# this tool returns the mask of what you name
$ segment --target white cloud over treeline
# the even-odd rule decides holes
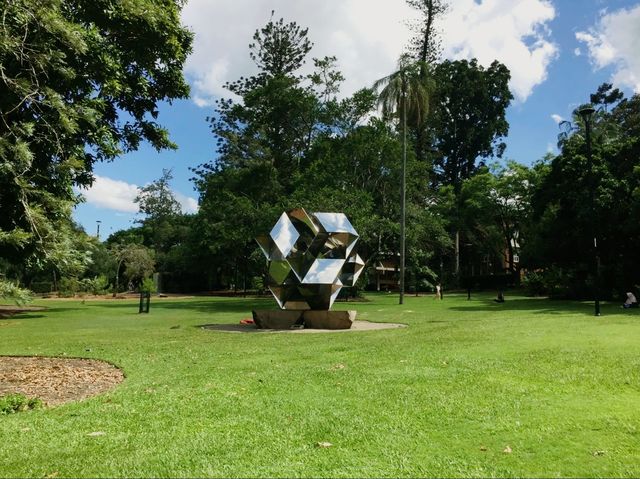
[[[183,12],[183,22],[195,32],[194,52],[187,62],[185,71],[193,87],[193,99],[200,106],[210,105],[216,97],[229,95],[223,88],[224,83],[256,72],[248,53],[248,46],[255,31],[267,22],[275,9],[275,17],[297,22],[302,27],[309,27],[309,37],[314,43],[311,57],[337,56],[340,68],[346,78],[342,93],[348,95],[393,71],[399,56],[405,48],[411,36],[406,22],[416,18],[416,12],[401,0],[235,0],[190,0]],[[548,67],[557,55],[557,48],[551,40],[548,24],[555,16],[553,5],[547,0],[453,0],[449,11],[440,24],[445,56],[453,59],[476,58],[486,67],[496,58],[512,71],[511,88],[519,101],[525,101],[535,87],[546,79]]]
[[[95,175],[95,179],[93,184],[90,188],[79,190],[87,203],[100,208],[126,213],[137,213],[139,209],[137,204],[134,200],[138,196],[139,190],[137,185],[103,176]],[[181,206],[183,213],[195,213],[198,209],[198,203],[196,199],[187,196],[179,192],[173,191],[174,196]]]
[[[603,11],[597,24],[586,31],[576,32],[576,38],[587,46],[590,59],[597,70],[606,67],[614,68],[611,80],[614,85],[621,87],[627,87],[640,94],[640,4],[634,7],[625,8],[612,12]]]

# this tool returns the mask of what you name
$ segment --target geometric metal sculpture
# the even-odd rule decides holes
[[[343,286],[354,286],[364,267],[364,262],[356,252],[355,247],[359,237],[344,213],[307,213],[302,207],[282,214],[270,234],[261,236],[256,239],[268,261],[268,286],[281,309],[296,309],[329,310]]]

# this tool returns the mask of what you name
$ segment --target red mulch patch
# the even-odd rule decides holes
[[[88,359],[54,358],[40,357],[0,357],[0,396],[11,394],[20,393],[30,398],[36,397],[42,400],[46,405],[56,405],[71,401],[82,400],[110,390],[120,383],[124,378],[122,371],[113,365],[103,361]]]

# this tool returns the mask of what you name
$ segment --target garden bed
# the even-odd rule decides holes
[[[22,394],[30,398],[39,398],[47,405],[51,406],[84,399],[103,393],[117,386],[124,378],[122,371],[113,365],[103,361],[88,359],[56,358],[48,357],[0,357],[0,396],[12,394]]]

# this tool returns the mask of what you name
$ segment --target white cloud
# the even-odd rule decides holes
[[[134,200],[138,193],[138,187],[134,184],[130,184],[120,180],[116,180],[106,177],[96,175],[93,185],[88,189],[81,191],[86,200],[86,202],[100,208],[108,209],[128,213],[138,213],[138,207]]]
[[[574,50],[574,55],[577,56],[581,56],[582,54],[581,49],[578,47],[577,46]]]
[[[137,213],[139,209],[134,200],[138,195],[138,186],[127,182],[102,176],[96,175],[93,185],[89,188],[80,190],[87,203],[100,208],[117,211],[123,213]],[[198,209],[198,203],[196,199],[187,196],[179,192],[173,191],[174,196],[180,204],[183,213],[195,213]]]
[[[475,0],[456,0],[443,24],[445,52],[446,56],[454,58],[477,58],[482,65],[488,65],[496,58],[510,69],[512,77],[510,86],[517,100],[525,101],[532,92],[535,87],[546,80],[549,65],[557,57],[558,47],[550,41],[550,31],[547,25],[555,16],[555,11],[549,0],[483,0],[479,2]]]
[[[286,21],[295,21],[302,27],[309,27],[309,38],[315,43],[310,57],[337,56],[339,68],[347,78],[341,93],[348,95],[393,71],[399,56],[407,44],[411,34],[405,23],[417,14],[402,0],[295,0],[190,0],[183,11],[183,22],[195,31],[194,52],[187,61],[185,72],[193,86],[194,102],[199,106],[210,106],[216,97],[230,95],[223,87],[224,83],[255,73],[255,67],[249,57],[248,48],[254,32],[268,21],[274,9],[276,18],[284,17]],[[548,66],[557,54],[557,48],[549,39],[548,23],[556,14],[549,0],[475,0],[453,0],[450,12],[441,23],[445,54],[454,59],[477,57],[481,64],[488,66],[495,58],[504,63],[512,72],[511,86],[517,98],[523,102],[530,95],[534,87],[545,80]],[[309,59],[306,69],[311,68]]]
[[[565,120],[564,119],[562,116],[561,116],[557,114],[552,114],[551,117],[555,123],[556,122],[558,124]]]
[[[618,86],[631,88],[636,93],[640,92],[640,38],[640,5],[627,9],[623,9],[610,13],[606,11],[601,12],[601,18],[595,26],[586,31],[576,33],[576,38],[587,45],[590,58],[595,68],[613,67],[614,71],[611,79],[614,84]]]
[[[211,105],[215,97],[231,95],[224,87],[224,83],[255,72],[256,68],[249,56],[248,46],[256,29],[261,27],[271,18],[271,11],[275,10],[274,17],[296,22],[303,28],[309,28],[309,39],[315,44],[305,67],[308,73],[312,65],[311,57],[337,56],[339,67],[347,77],[342,91],[346,96],[363,87],[370,86],[377,79],[391,72],[410,34],[404,23],[413,13],[403,0],[327,0],[320,2],[313,0],[240,0],[190,0],[183,10],[182,19],[195,33],[194,53],[188,59],[185,71],[194,88],[194,101],[200,106]]]
[[[187,196],[181,193],[174,191],[174,196],[181,206],[182,213],[196,213],[199,208],[198,202],[196,199]]]

